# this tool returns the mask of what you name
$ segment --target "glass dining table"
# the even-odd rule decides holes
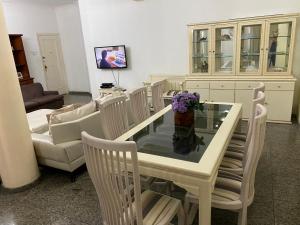
[[[139,171],[141,175],[156,177],[171,181],[199,198],[199,224],[204,225],[211,225],[211,196],[217,176],[218,169],[230,140],[237,125],[241,117],[242,105],[235,103],[204,103],[204,110],[193,110],[194,118],[190,123],[182,125],[177,122],[175,113],[170,105],[136,126],[115,140],[122,141],[130,140],[136,142],[137,146],[139,167]]]

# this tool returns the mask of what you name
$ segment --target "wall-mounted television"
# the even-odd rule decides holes
[[[97,68],[102,69],[120,69],[127,68],[127,62],[125,45],[120,45],[118,46],[114,46],[96,47],[94,48],[97,66]]]

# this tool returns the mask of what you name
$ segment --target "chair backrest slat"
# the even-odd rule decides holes
[[[265,86],[263,82],[260,82],[258,86],[259,87],[254,88],[253,91],[253,99],[256,99],[258,97],[258,93],[261,92],[265,92]]]
[[[155,113],[161,110],[165,107],[164,103],[163,94],[164,90],[165,80],[161,80],[163,81],[159,81],[152,83],[151,87],[152,95],[152,102],[153,108]]]
[[[87,168],[90,176],[95,187],[99,199],[102,216],[104,224],[109,225],[142,225],[142,218],[141,195],[140,181],[138,168],[136,143],[131,141],[125,142],[120,142],[95,138],[84,132],[82,134],[82,139]],[[130,180],[131,171],[133,175],[133,181]],[[132,189],[134,193],[134,198],[132,195]]]
[[[257,94],[257,98],[252,100],[252,105],[249,117],[248,129],[247,134],[245,145],[246,149],[248,148],[250,142],[252,131],[254,118],[255,116],[256,108],[257,104],[265,105],[265,94],[263,92],[259,91]]]
[[[150,112],[147,99],[147,87],[143,87],[136,89],[129,93],[130,103],[132,116],[135,124],[136,125],[140,123],[150,117]]]
[[[254,196],[254,190],[255,176],[258,163],[263,149],[265,136],[266,125],[267,115],[267,111],[266,107],[260,104],[256,104],[256,112],[253,124],[253,131],[251,135],[251,139],[246,155],[246,162],[244,167],[243,174],[241,193],[241,201],[247,205],[250,198]]]
[[[104,135],[106,139],[113,140],[120,136],[124,133],[129,130],[128,120],[127,113],[126,96],[118,96],[120,97],[115,97],[107,100],[99,104],[99,108],[101,115],[101,123]]]

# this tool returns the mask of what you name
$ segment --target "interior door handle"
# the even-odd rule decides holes
[[[45,71],[47,71],[47,67],[48,69],[47,65],[44,65]]]

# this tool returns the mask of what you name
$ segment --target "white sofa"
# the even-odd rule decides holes
[[[51,167],[69,172],[72,172],[81,166],[85,163],[83,150],[81,140],[81,132],[85,131],[94,136],[98,137],[103,138],[103,135],[101,131],[101,115],[99,111],[96,112],[76,120],[69,122],[51,125],[50,127],[51,131],[51,136],[48,131],[41,134],[37,133],[33,133],[31,134],[37,158],[39,164]]]

